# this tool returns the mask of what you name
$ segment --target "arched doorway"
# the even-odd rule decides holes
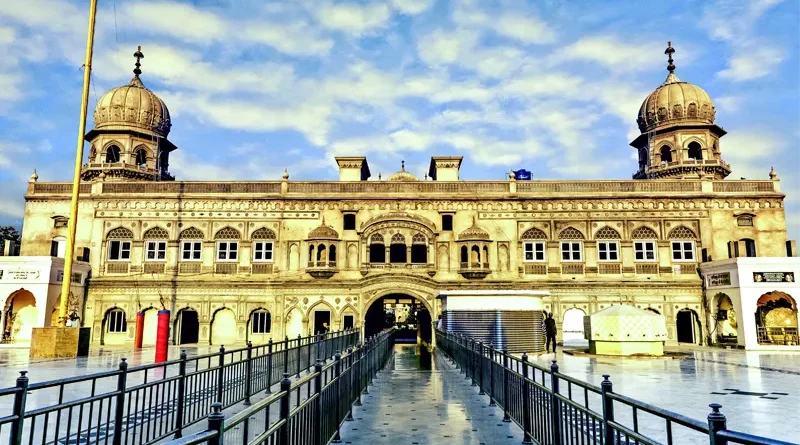
[[[584,319],[585,313],[582,309],[574,307],[564,312],[562,328],[562,339],[564,346],[588,346],[588,342],[584,337]]]
[[[174,340],[177,345],[190,344],[196,344],[199,340],[199,319],[198,314],[193,308],[184,308],[179,311],[175,321],[175,333]]]
[[[6,302],[6,310],[5,325],[3,328],[3,337],[4,341],[15,343],[27,343],[31,341],[32,329],[38,325],[38,311],[35,298],[31,292],[22,289],[9,296]]]
[[[308,319],[311,324],[309,333],[312,334],[328,333],[335,329],[332,324],[332,319],[334,310],[331,306],[324,302],[320,302],[311,307],[308,312]]]
[[[128,330],[127,316],[126,312],[122,309],[118,307],[114,307],[107,310],[104,315],[102,325],[101,344],[108,345],[119,345],[124,344],[127,340],[127,328]]]
[[[762,295],[757,301],[756,324],[759,344],[796,345],[800,344],[800,338],[798,338],[798,318],[796,301],[789,294],[778,291],[773,291]]]
[[[680,343],[686,343],[699,344],[702,337],[699,318],[696,312],[688,308],[684,308],[679,311],[676,316],[676,321],[677,341]]]
[[[154,346],[156,343],[158,320],[158,309],[151,307],[144,310],[142,345],[145,346]]]
[[[736,313],[730,297],[724,293],[716,294],[716,310],[714,320],[714,327],[716,331],[716,341],[720,344],[736,344],[738,340],[738,325]]]
[[[431,314],[423,302],[417,298],[404,294],[390,294],[372,301],[365,314],[364,325],[365,336],[369,337],[393,326],[397,327],[397,332],[395,336],[395,343],[417,343],[419,339],[430,344],[432,339]]]
[[[235,314],[230,308],[221,308],[216,311],[212,317],[211,326],[210,345],[229,345],[235,343],[236,339],[236,319]]]

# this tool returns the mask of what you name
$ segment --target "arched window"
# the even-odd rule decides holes
[[[463,246],[461,247],[460,256],[460,262],[465,264],[469,262],[469,253],[468,248],[467,246]]]
[[[477,245],[473,245],[470,251],[470,261],[472,264],[479,265],[480,263],[480,249]]]
[[[313,263],[315,260],[315,245],[311,244],[310,246],[309,244],[309,252],[308,259],[309,263],[313,265]]]
[[[121,149],[116,145],[110,145],[106,150],[105,163],[119,163],[120,159]]]
[[[672,156],[672,152],[670,147],[666,145],[665,145],[661,147],[660,151],[661,157],[661,161],[662,163],[666,163],[673,162]]]
[[[757,256],[756,251],[756,244],[754,240],[748,238],[744,238],[740,241],[744,244],[745,248],[746,257],[755,257]]]
[[[690,229],[684,226],[678,226],[670,231],[668,237],[671,241],[672,256],[672,260],[678,262],[683,261],[688,262],[692,262],[696,261],[695,249],[695,241],[697,238],[696,234]]]
[[[370,237],[369,254],[369,259],[370,263],[386,263],[386,254],[385,250],[384,239],[381,234],[375,233]]]
[[[631,236],[634,241],[634,257],[636,262],[651,262],[656,261],[657,258],[656,241],[658,237],[655,231],[649,227],[641,226],[632,231]]]
[[[180,233],[179,238],[181,241],[181,261],[200,261],[202,256],[202,250],[204,234],[198,229],[194,227],[190,227],[185,229]]]
[[[488,248],[485,244],[483,247],[483,250],[482,263],[487,264],[488,264],[489,261]]]
[[[260,309],[253,312],[251,316],[251,332],[254,334],[266,334],[270,333],[271,329],[271,315],[266,309]]]
[[[169,239],[169,235],[167,231],[160,227],[154,227],[144,232],[143,237],[145,240],[145,260],[150,261],[166,261],[166,254],[167,240]]]
[[[108,242],[108,261],[130,261],[130,257],[133,234],[128,228],[118,227],[108,232],[107,236]]]
[[[689,159],[702,160],[702,149],[699,143],[693,140],[688,146],[688,155]]]
[[[273,261],[274,251],[273,241],[276,237],[274,232],[268,228],[260,228],[252,233],[251,238],[253,241],[253,262],[269,262]]]
[[[390,263],[407,263],[407,251],[405,241],[405,237],[401,234],[397,233],[392,236],[389,255],[390,255]]]
[[[106,324],[106,331],[109,333],[122,333],[127,332],[127,325],[126,321],[125,312],[119,308],[115,308],[110,310],[107,315]]]
[[[135,164],[139,167],[146,167],[147,161],[147,153],[145,149],[141,148],[135,151]]]
[[[216,262],[234,262],[238,261],[238,241],[241,235],[238,231],[230,227],[221,228],[215,235],[215,239],[217,240],[217,251]]]
[[[337,259],[336,245],[332,244],[331,244],[328,249],[328,258],[329,262],[334,263],[338,260]]]
[[[620,260],[620,255],[619,240],[621,237],[618,231],[608,226],[605,226],[596,232],[595,237],[598,240],[597,245],[598,259],[599,261],[616,262]]]
[[[582,241],[584,237],[582,233],[573,227],[567,227],[559,233],[561,256],[562,262],[583,262],[582,249]]]
[[[55,237],[51,242],[51,249],[50,256],[55,257],[64,258],[66,247],[66,237]]]

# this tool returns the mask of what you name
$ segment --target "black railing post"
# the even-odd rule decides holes
[[[117,388],[117,392],[114,422],[114,433],[112,441],[112,445],[121,445],[122,439],[122,432],[125,403],[125,394],[127,378],[127,371],[128,365],[125,358],[122,358],[119,365],[119,369],[120,373],[118,377]]]
[[[180,354],[179,373],[176,406],[175,426],[176,432],[174,438],[178,439],[182,437],[182,432],[184,416],[185,402],[185,392],[186,376],[187,356],[186,351],[182,350]]]
[[[207,429],[210,431],[216,431],[218,435],[208,440],[207,445],[223,445],[224,441],[224,415],[222,412],[222,404],[218,402],[211,404],[212,409],[207,418]],[[248,437],[245,433],[245,439]]]
[[[370,345],[368,357],[369,369],[368,373],[369,377],[368,386],[374,386],[373,379],[375,374],[376,362],[376,358],[377,354],[375,352],[375,347],[376,343],[375,336],[371,336],[369,342],[369,347]]]
[[[489,406],[496,406],[494,394],[494,387],[495,375],[494,368],[495,350],[491,341],[489,344],[489,377],[488,394],[490,401]]]
[[[22,438],[24,419],[26,401],[29,379],[26,375],[28,371],[22,370],[16,381],[16,388],[19,390],[15,393],[13,407],[13,414],[16,418],[11,425],[10,445],[22,445]]]
[[[473,338],[470,345],[470,354],[472,361],[472,370],[471,374],[472,382],[471,386],[478,386],[478,383],[476,377],[478,374],[478,367],[480,364],[479,356],[476,348],[476,344]]]
[[[222,403],[223,401],[224,371],[224,361],[225,349],[223,344],[219,351],[219,358],[217,378],[217,395],[216,402]]]
[[[348,374],[348,382],[347,394],[348,412],[345,419],[347,421],[353,421],[352,411],[353,395],[353,349],[351,345],[347,350],[348,354],[348,361],[349,365]]]
[[[285,337],[284,343],[283,358],[283,372],[284,374],[288,374],[289,352],[289,339],[288,335],[286,336]]]
[[[362,406],[361,396],[362,390],[361,391],[362,386],[365,387],[362,373],[363,365],[364,352],[362,346],[359,341],[356,345],[356,353],[355,374],[357,377],[358,382],[355,391],[357,398],[355,402],[354,401],[354,406]]]
[[[727,445],[728,441],[724,439],[715,437],[718,431],[724,431],[727,429],[726,424],[726,416],[720,412],[721,404],[713,403],[708,406],[713,409],[707,418],[709,426],[709,433],[710,445]]]
[[[522,399],[523,407],[523,444],[528,445],[532,444],[532,422],[530,408],[530,388],[528,380],[528,372],[529,368],[528,361],[528,357],[526,353],[523,353],[522,358],[523,395]]]
[[[301,367],[301,344],[302,340],[301,338],[301,334],[298,334],[297,343],[297,370],[296,377],[298,378],[300,377]]]
[[[322,395],[323,377],[322,379],[323,363],[318,358],[314,366],[314,371],[316,374],[315,379],[315,390],[317,394],[316,405],[316,415],[314,427],[314,435],[312,443],[314,445],[322,445],[323,406]]]
[[[281,397],[280,403],[279,420],[283,420],[284,422],[280,427],[278,431],[278,441],[277,445],[289,445],[290,429],[289,430],[290,412],[291,380],[288,373],[284,373],[284,377],[280,383],[280,390],[283,394]]]
[[[340,401],[342,397],[341,390],[341,353],[336,353],[334,358],[335,360],[335,389],[336,393],[335,410],[335,414],[336,430],[331,443],[341,443],[340,426],[342,417],[341,414],[341,405]]]
[[[512,422],[509,414],[510,384],[509,361],[508,351],[504,348],[502,352],[503,356],[503,380],[504,392],[503,409],[504,413],[503,422]]]
[[[470,342],[471,342],[470,338],[465,336],[466,359],[468,364],[466,373],[465,378],[470,380],[471,375],[474,375],[474,348],[470,347]]]
[[[308,344],[307,353],[308,361],[307,361],[309,368],[310,368],[314,366],[314,362],[312,360],[312,350],[314,346],[315,341],[314,343],[315,338],[311,336],[307,336]]]
[[[244,406],[251,406],[252,382],[252,342],[248,341],[247,344],[246,360],[245,379],[245,393]]]
[[[271,337],[268,341],[267,348],[267,377],[266,394],[271,394],[271,385],[273,384],[272,380],[273,372],[273,341]]]
[[[486,384],[485,381],[484,363],[485,359],[485,346],[481,340],[478,347],[478,356],[479,364],[478,362],[479,370],[479,395],[485,395],[485,390],[484,388]]]
[[[614,409],[613,400],[607,395],[613,392],[613,387],[608,374],[603,375],[604,380],[601,383],[601,391],[603,410],[603,419],[604,441],[605,444],[614,444],[614,439],[613,430],[609,425],[609,421],[614,421]]]
[[[551,403],[553,444],[561,444],[561,428],[560,401],[557,396],[559,393],[559,379],[557,375],[559,369],[556,360],[553,360],[551,366],[551,382],[552,386]]]

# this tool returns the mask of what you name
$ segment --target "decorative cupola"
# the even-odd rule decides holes
[[[106,181],[155,180],[175,180],[168,172],[169,153],[178,148],[167,139],[171,126],[170,114],[165,103],[151,91],[145,87],[140,77],[142,73],[140,61],[144,56],[139,46],[134,54],[135,62],[134,76],[129,83],[113,89],[104,94],[97,103],[94,113],[94,128],[84,137],[91,145],[88,162],[82,168],[82,179],[86,181],[94,180],[104,174]]]
[[[460,262],[459,273],[466,278],[471,279],[480,279],[484,278],[491,273],[489,258],[489,246],[492,242],[489,233],[478,225],[477,220],[477,216],[473,216],[473,222],[472,226],[461,232],[458,236],[457,242],[460,258]]]
[[[339,235],[337,231],[331,227],[326,225],[323,217],[322,224],[310,231],[307,238],[308,252],[308,264],[306,270],[313,278],[329,278],[335,274],[337,270],[337,247],[339,239]]]
[[[409,182],[420,181],[417,177],[411,173],[406,171],[404,168],[404,161],[401,161],[401,170],[387,177],[385,181],[394,182]]]
[[[698,86],[680,80],[674,72],[676,67],[672,56],[675,50],[668,41],[668,46],[664,53],[668,55],[668,75],[665,81],[645,99],[640,108],[637,121],[641,134],[630,145],[637,149],[639,156],[639,170],[633,175],[633,179],[688,178],[695,179],[699,178],[722,179],[731,173],[730,167],[720,156],[719,139],[727,133],[723,129],[715,124],[715,107],[708,93]]]

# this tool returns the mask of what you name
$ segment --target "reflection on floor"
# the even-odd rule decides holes
[[[397,444],[519,444],[522,440],[522,431],[515,424],[502,422],[503,412],[495,407],[490,407],[487,396],[478,396],[478,390],[440,354],[432,354],[416,345],[395,345],[395,355],[385,370],[380,373],[368,395],[362,395],[363,407],[354,407],[354,421],[343,424],[341,436],[344,443]]]

